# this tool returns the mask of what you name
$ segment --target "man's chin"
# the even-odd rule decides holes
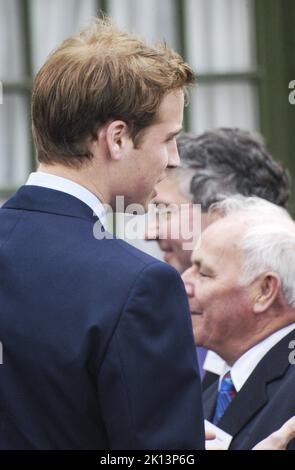
[[[164,260],[168,263],[174,266],[175,268],[175,263],[173,259],[173,252],[171,251],[165,251],[164,254]]]
[[[196,347],[205,347],[206,349],[206,344],[205,346],[204,342],[201,337],[198,330],[194,328],[193,329],[193,334]]]
[[[197,331],[198,335],[198,339],[201,340],[200,334],[200,330],[202,327],[201,323],[200,323],[202,320],[202,315],[196,314],[191,314],[192,325],[193,327],[194,332],[194,336],[195,336]]]
[[[166,262],[171,266],[175,268],[180,274],[184,271],[183,270],[180,263],[178,261],[173,252],[165,252],[164,257],[165,262]]]

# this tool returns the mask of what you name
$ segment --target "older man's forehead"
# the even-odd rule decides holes
[[[205,229],[203,233],[203,237],[207,240],[207,239],[219,241],[224,238],[228,240],[232,238],[241,238],[249,223],[248,217],[246,215],[242,216],[237,214],[233,214],[228,216],[219,218],[216,220]]]
[[[225,222],[224,219],[220,219],[207,227],[202,234],[200,242],[193,252],[192,257],[192,263],[197,259],[204,259],[204,261],[209,258],[220,258],[227,254],[231,254],[236,255],[238,248],[238,243],[243,232],[243,228],[237,224]]]

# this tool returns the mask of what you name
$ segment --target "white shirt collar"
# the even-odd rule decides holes
[[[247,351],[236,361],[232,367],[231,367],[218,355],[212,351],[208,351],[203,367],[207,371],[211,372],[220,376],[219,385],[224,375],[230,370],[232,380],[236,390],[240,391],[242,387],[248,379],[258,364],[270,349],[271,349],[282,339],[293,330],[295,329],[295,323],[293,323],[277,331]]]
[[[204,370],[215,374],[219,376],[223,376],[226,372],[228,369],[227,363],[218,355],[214,352],[209,350],[207,354],[204,362],[203,367]]]
[[[26,183],[26,185],[40,186],[45,188],[57,190],[73,196],[83,202],[89,207],[90,207],[100,220],[103,225],[105,225],[105,220],[106,214],[105,209],[102,203],[97,196],[84,187],[68,179],[58,176],[50,174],[43,172],[34,172],[30,174],[30,175]]]
[[[243,354],[234,364],[230,369],[231,373],[231,377],[236,390],[239,392],[254,370],[258,364],[262,359],[276,344],[293,330],[295,329],[295,323],[293,323],[277,331],[250,349]]]

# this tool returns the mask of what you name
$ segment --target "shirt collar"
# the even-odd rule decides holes
[[[232,381],[238,393],[254,370],[258,364],[267,353],[271,349],[282,339],[294,329],[295,329],[295,323],[293,323],[277,331],[250,349],[243,354],[234,364],[230,369]]]
[[[211,372],[220,376],[219,386],[224,375],[229,371],[231,372],[231,377],[234,385],[237,392],[239,392],[258,364],[270,349],[274,347],[275,345],[295,328],[295,323],[293,323],[277,331],[247,351],[236,361],[231,368],[222,358],[212,351],[208,351],[203,367],[207,371]]]
[[[52,189],[66,193],[75,197],[86,204],[87,206],[91,208],[94,214],[99,218],[101,223],[105,226],[106,218],[106,212],[104,207],[102,203],[97,196],[84,187],[77,183],[76,183],[69,179],[58,176],[43,172],[34,172],[30,174],[30,175],[26,183],[26,185],[40,186],[45,188]]]
[[[214,352],[209,350],[207,354],[204,362],[203,367],[204,370],[215,374],[219,376],[223,376],[224,374],[228,369],[227,363],[218,355]]]

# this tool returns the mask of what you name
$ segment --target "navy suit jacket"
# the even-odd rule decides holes
[[[178,273],[171,267],[141,252],[121,240],[111,239],[95,239],[92,227],[100,223],[89,207],[76,198],[62,192],[34,186],[23,186],[0,210],[0,339],[3,345],[3,363],[0,367],[0,449],[196,449],[204,447],[203,419],[199,376],[186,293]]]
[[[278,429],[290,418],[295,415],[295,366],[289,362],[289,355],[291,351],[289,347],[290,342],[295,340],[295,331],[292,331],[271,349],[263,358],[256,367],[244,385],[228,407],[217,426],[234,437],[229,448],[233,450],[250,450],[259,442]],[[214,414],[216,403],[218,387],[218,379],[204,393],[203,399],[204,403],[204,416],[210,421]],[[288,445],[289,449],[295,450],[295,438]]]

